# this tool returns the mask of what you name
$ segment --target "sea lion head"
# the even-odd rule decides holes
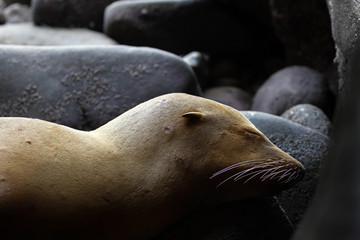
[[[208,202],[216,202],[236,200],[250,197],[273,194],[293,186],[303,177],[305,170],[301,163],[277,147],[247,119],[238,111],[225,105],[199,97],[183,94],[168,94],[153,100],[157,107],[152,109],[161,123],[160,125],[166,138],[164,145],[168,147],[167,151],[171,152],[170,156],[181,171],[191,171],[193,175],[197,175],[199,185],[206,179],[209,188]]]
[[[118,141],[123,149],[127,148],[132,155],[131,159],[136,159],[138,169],[140,165],[144,170],[140,173],[144,180],[141,186],[156,182],[158,187],[157,194],[164,194],[174,189],[184,195],[194,195],[200,192],[205,202],[212,203],[237,200],[257,196],[274,194],[290,187],[299,181],[304,176],[304,168],[301,163],[277,147],[248,120],[238,111],[228,106],[203,98],[181,93],[174,93],[157,97],[137,106],[123,115],[119,121],[114,120],[114,124],[120,123],[123,128],[122,135],[123,139]],[[110,126],[112,135],[115,130],[117,126]],[[134,150],[129,149],[134,146]]]

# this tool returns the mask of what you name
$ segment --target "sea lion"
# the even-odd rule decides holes
[[[214,204],[278,192],[293,185],[301,179],[304,173],[304,167],[299,162],[275,146],[238,111],[225,105],[199,97],[180,93],[174,93],[152,99],[137,106],[97,129],[89,132],[75,130],[68,127],[36,119],[20,118],[0,118],[0,215],[3,219],[7,230],[12,234],[21,232],[27,236],[74,236],[99,238],[140,239],[152,237],[200,203]]]

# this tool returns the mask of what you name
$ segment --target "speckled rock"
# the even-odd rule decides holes
[[[109,38],[105,35],[101,33],[94,31],[86,29],[68,28],[56,28],[41,26],[43,27],[36,26],[31,23],[21,23],[17,24],[8,24],[0,27],[0,44],[32,45],[78,45],[113,45],[117,44],[115,41]]]
[[[262,132],[277,146],[301,162],[304,166],[306,170],[306,174],[302,181],[289,190],[284,191],[278,196],[280,204],[284,209],[292,223],[296,226],[299,222],[312,199],[317,185],[320,169],[322,166],[322,162],[327,156],[329,142],[329,138],[322,134],[309,128],[303,126],[280,117],[265,113],[249,111],[242,111],[243,114]]]
[[[234,108],[238,110],[248,110],[250,109],[252,97],[247,93],[243,90],[235,87],[227,86],[229,87],[216,87],[208,89],[205,90],[203,95],[207,98],[225,104]]]
[[[310,104],[300,104],[291,108],[284,112],[281,116],[282,117],[289,120],[310,128],[319,132],[327,136],[329,136],[331,132],[332,128],[332,125],[329,119],[324,113],[322,110],[317,107]]]
[[[203,89],[206,84],[207,84],[209,76],[209,56],[203,53],[202,53],[194,51],[182,57],[184,58],[183,59],[194,71],[197,76],[199,83]]]
[[[0,116],[15,116],[34,117],[58,123],[79,129],[94,129],[102,125],[138,104],[156,96],[167,93],[176,92],[184,92],[199,95],[200,91],[195,75],[189,66],[179,57],[169,53],[155,49],[124,46],[108,46],[32,47],[0,45]]]
[[[336,55],[335,61],[338,65],[340,79],[339,84],[340,95],[346,94],[347,90],[351,89],[351,79],[359,79],[360,77],[360,36],[360,2],[356,0],[327,0],[330,15],[332,24],[332,34],[335,41]],[[344,103],[340,97],[340,102],[341,108]]]
[[[267,239],[288,240],[293,233],[293,229],[291,224],[284,213],[279,206],[278,201],[274,198],[260,198],[256,199],[251,199],[224,204],[216,207],[205,207],[196,211],[178,222],[154,239],[155,240],[165,240],[169,239],[180,240],[190,239],[207,240],[228,240],[232,239],[251,240]]]
[[[3,11],[5,18],[7,23],[15,23],[30,22],[32,18],[31,17],[31,12],[29,6],[27,5],[15,3],[6,7]]]
[[[192,51],[206,52],[210,54],[221,55],[227,54],[232,56],[239,54],[251,56],[256,55],[255,52],[265,54],[269,50],[265,46],[271,42],[267,31],[258,31],[263,27],[253,18],[249,17],[247,12],[239,8],[235,12],[233,7],[216,1],[182,0],[153,0],[151,1],[118,1],[111,4],[105,9],[104,26],[104,32],[120,43],[139,46],[149,46],[158,48],[180,54],[185,54]]]
[[[101,31],[103,26],[103,16],[105,7],[116,0],[63,0],[59,1],[39,0],[32,0],[31,6],[32,8],[34,22],[37,24],[43,24],[51,26],[68,27],[72,27],[87,28],[99,31]]]
[[[271,75],[259,89],[253,98],[252,110],[265,112],[277,115],[279,115],[291,107],[298,104],[307,103],[314,105],[324,110],[327,114],[331,113],[334,107],[332,96],[327,83],[323,76],[317,71],[304,66],[292,66],[283,69]]]

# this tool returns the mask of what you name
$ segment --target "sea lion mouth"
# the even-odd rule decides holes
[[[217,188],[229,181],[235,182],[240,181],[244,184],[249,184],[250,182],[254,182],[273,183],[279,185],[283,185],[290,186],[298,182],[305,175],[305,171],[302,165],[288,159],[280,159],[276,160],[272,159],[254,159],[240,162],[229,166],[213,174],[209,179],[215,178],[225,174],[234,169],[240,169],[239,171],[224,180],[219,183],[216,187]]]

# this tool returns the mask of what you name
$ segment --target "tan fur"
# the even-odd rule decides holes
[[[298,181],[303,173],[303,168],[300,163],[276,147],[241,114],[237,111],[224,105],[198,97],[179,93],[160,96],[139,105],[94,131],[84,132],[41,120],[21,118],[0,118],[0,216],[7,217],[6,223],[9,230],[20,231],[27,236],[48,236],[52,234],[59,234],[75,236],[97,236],[101,239],[116,237],[140,239],[155,235],[195,206],[201,203],[215,204],[222,201],[234,200],[276,192],[289,187]],[[251,159],[284,159],[289,166],[300,172],[299,177],[287,183],[272,179],[262,181],[256,177],[244,185],[242,180],[237,181],[229,180],[218,186],[224,179],[245,168],[243,165],[212,178],[213,174],[231,165]]]

